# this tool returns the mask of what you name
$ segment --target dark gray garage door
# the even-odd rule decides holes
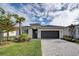
[[[59,38],[59,31],[41,31],[41,38],[47,39],[58,38]]]

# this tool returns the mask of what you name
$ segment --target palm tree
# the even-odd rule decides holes
[[[23,34],[22,33],[22,22],[26,20],[25,19],[24,17],[20,17],[20,16],[16,14],[12,15],[16,18],[16,23],[20,24],[19,25],[19,35]]]

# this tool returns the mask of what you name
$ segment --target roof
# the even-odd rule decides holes
[[[64,26],[60,26],[52,25],[47,25],[45,26],[41,26],[41,28],[52,28],[59,29],[66,28]]]
[[[46,25],[41,27],[63,27],[65,26],[61,26],[53,25]]]
[[[79,24],[72,24],[72,25],[77,26],[79,26]],[[69,28],[67,27],[72,26],[70,25],[65,27],[65,28]]]
[[[53,28],[57,29],[66,28],[64,26],[60,26],[52,25],[41,25],[38,23],[33,23],[28,26],[26,25],[21,27],[30,27],[35,26],[39,26],[39,28]],[[17,25],[17,27],[18,27],[18,26]]]
[[[33,26],[32,25],[40,26],[40,24],[38,23],[33,23],[29,25]]]
[[[58,29],[65,28],[64,26],[60,26],[52,25],[41,25],[37,23],[33,24],[30,25],[32,26],[39,26],[39,28],[53,28],[57,29],[60,28]]]

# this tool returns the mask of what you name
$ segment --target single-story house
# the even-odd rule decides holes
[[[41,25],[36,23],[34,24],[30,24],[30,26],[23,26],[22,29],[22,33],[27,33],[31,36],[30,37],[34,39],[34,38],[37,39],[52,39],[55,38],[53,39],[63,38],[64,35],[70,35],[68,36],[72,35],[70,34],[68,26],[66,27],[62,26],[48,25],[43,26],[45,25]],[[79,38],[79,25],[75,25],[75,27],[74,38]],[[11,34],[15,36],[18,36],[19,35],[19,31],[17,29],[15,33],[15,30],[14,32],[10,32],[10,37],[11,35]]]
[[[58,38],[62,38],[63,36],[63,31],[64,27],[60,26],[55,26],[49,25],[43,26],[39,24],[31,24],[30,26],[26,26],[22,27],[22,33],[27,33],[32,37],[30,38],[35,38],[42,39],[40,38],[45,39]],[[17,31],[16,34],[17,35],[20,33]]]

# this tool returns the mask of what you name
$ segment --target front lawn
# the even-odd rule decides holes
[[[33,40],[30,42],[24,42],[16,43],[12,43],[10,46],[6,47],[0,48],[0,56],[41,56],[42,55],[41,48],[41,40]]]

